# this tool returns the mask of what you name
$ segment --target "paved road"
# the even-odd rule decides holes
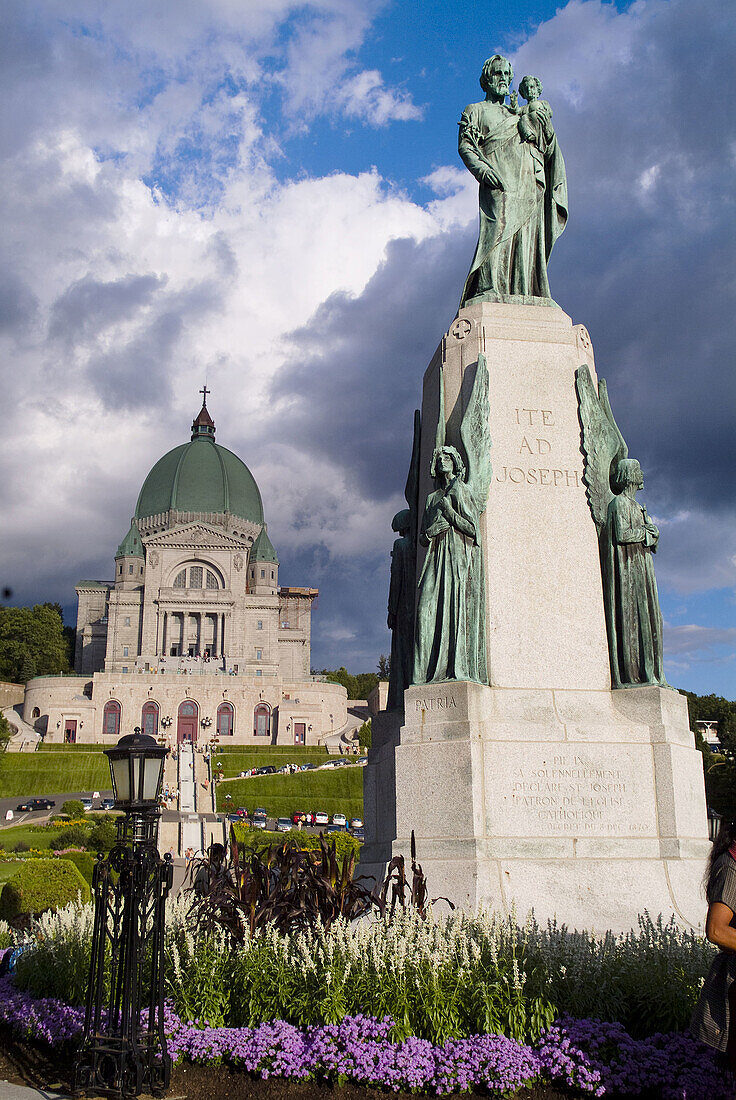
[[[31,813],[22,813],[17,811],[18,804],[36,796],[33,792],[25,796],[18,796],[0,799],[0,826],[21,824],[26,822],[37,823],[42,823],[47,820],[52,812],[59,812],[64,801],[89,797],[94,793],[89,789],[81,792],[54,794],[40,797],[47,797],[56,803],[53,811],[42,810]],[[95,800],[94,809],[101,809],[101,800],[105,798],[112,798],[112,790],[99,790],[100,800]],[[5,815],[8,810],[12,810],[15,818],[10,822],[5,822]]]

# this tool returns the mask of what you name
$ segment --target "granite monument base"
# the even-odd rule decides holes
[[[523,919],[531,909],[541,922],[553,918],[574,928],[623,931],[637,926],[639,914],[674,916],[679,925],[702,928],[706,909],[701,884],[708,851],[701,759],[689,729],[686,699],[670,688],[642,687],[616,691],[499,689],[465,681],[411,687],[405,694],[405,711],[383,712],[374,719],[374,743],[364,777],[366,841],[358,873],[381,877],[393,854],[409,855],[412,830],[432,897],[447,896],[456,906],[473,913],[484,907]]]

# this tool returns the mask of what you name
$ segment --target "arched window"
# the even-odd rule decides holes
[[[149,700],[143,705],[141,719],[141,725],[143,733],[156,737],[158,733],[159,711],[159,707],[157,703]]]
[[[173,587],[178,588],[186,588],[186,570],[182,569],[176,576],[173,583]]]
[[[234,708],[230,703],[224,702],[218,707],[217,716],[217,735],[221,737],[234,735]]]
[[[34,707],[32,711],[32,719],[36,719],[40,717],[40,710],[38,707]]]
[[[218,580],[216,576],[211,570],[207,570],[206,575],[206,589],[218,589],[219,585]]]
[[[121,707],[118,701],[113,700],[109,700],[105,705],[103,713],[103,734],[107,736],[119,736],[121,717]]]
[[[257,736],[270,736],[270,707],[266,704],[260,703],[255,707],[254,714],[254,734]]]
[[[195,589],[201,589],[203,586],[203,568],[200,566],[192,566],[189,571],[189,587]]]

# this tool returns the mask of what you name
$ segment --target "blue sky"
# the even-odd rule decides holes
[[[259,481],[284,583],[319,585],[322,594],[314,624],[313,665],[370,669],[389,645],[384,622],[392,516],[402,502],[411,421],[424,368],[455,311],[476,235],[477,197],[456,152],[457,118],[476,97],[482,60],[496,51],[508,53],[517,71],[541,76],[567,163],[571,217],[549,267],[553,294],[574,322],[588,326],[620,426],[646,474],[645,502],[662,529],[657,572],[666,627],[668,677],[677,686],[736,698],[736,463],[734,459],[734,181],[736,125],[733,103],[736,11],[727,1],[639,0],[632,5],[576,0],[566,5],[262,0],[127,0],[7,0],[0,10],[0,145],[5,185],[0,201],[0,328],[6,420],[0,439],[3,577],[20,603],[52,598],[72,610],[74,582],[83,577],[107,578],[145,474],[162,452],[186,439],[205,377],[220,442],[240,454]]]

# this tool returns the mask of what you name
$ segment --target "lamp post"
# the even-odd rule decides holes
[[[115,747],[104,750],[109,760],[116,809],[124,811],[118,823],[117,841],[107,860],[99,854],[93,876],[95,912],[83,1042],[75,1068],[74,1094],[90,1094],[129,1098],[146,1091],[161,1097],[169,1086],[171,1063],[163,1028],[163,979],[165,902],[174,877],[170,855],[160,858],[157,849],[159,802],[165,758],[170,750],[136,728],[134,734],[123,736]],[[148,1020],[141,1025],[140,1014],[143,1007],[148,1009]]]

